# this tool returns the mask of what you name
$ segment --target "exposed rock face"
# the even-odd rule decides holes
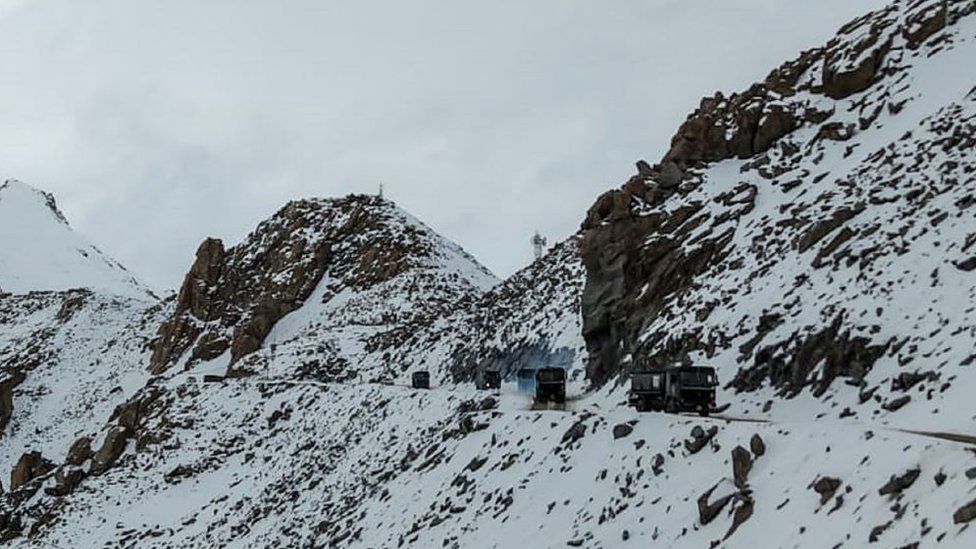
[[[65,462],[68,465],[79,466],[93,456],[93,453],[91,447],[91,439],[88,437],[81,437],[73,443],[68,452]]]
[[[247,370],[234,366],[244,357],[258,350],[279,320],[302,306],[326,277],[329,285],[321,299],[326,302],[344,290],[365,291],[422,265],[436,251],[428,229],[410,220],[390,203],[377,196],[352,195],[341,199],[296,201],[288,204],[270,219],[264,222],[239,245],[226,250],[220,241],[208,239],[199,247],[196,260],[181,288],[172,317],[161,327],[150,367],[153,374],[164,371],[185,357],[188,364],[214,359],[229,351],[230,373],[235,376]]]
[[[905,106],[945,82],[910,81],[916,66],[933,63],[959,39],[959,22],[976,11],[972,2],[945,3],[934,0],[901,1],[852,22],[824,47],[806,52],[740,94],[707,97],[676,133],[670,149],[658,165],[643,164],[626,184],[599,197],[584,220],[581,253],[587,276],[582,298],[584,335],[589,355],[588,376],[596,386],[622,373],[678,362],[720,360],[736,391],[755,391],[767,382],[789,397],[809,388],[821,396],[838,376],[858,385],[880,363],[905,362],[905,351],[916,344],[911,331],[885,330],[884,304],[900,307],[914,283],[902,277],[875,275],[921,269],[907,257],[912,249],[953,241],[952,253],[926,264],[926,275],[934,270],[935,316],[947,317],[952,299],[940,273],[955,271],[971,256],[970,242],[958,220],[972,203],[966,185],[976,171],[973,151],[976,111],[964,98],[973,85],[960,78],[951,100],[906,113]],[[961,325],[953,332],[966,341],[941,344],[947,349],[973,346],[976,335]],[[956,207],[935,207],[934,199]],[[868,299],[856,304],[853,295]]]
[[[22,382],[24,378],[23,374],[18,371],[14,370],[0,373],[0,436],[2,436],[3,431],[6,427],[13,413],[13,394],[14,388]]]
[[[30,452],[22,455],[22,456],[12,471],[10,479],[10,490],[14,491],[35,479],[44,475],[54,470],[55,466],[53,463],[43,457],[40,452]]]
[[[126,447],[130,434],[127,428],[120,426],[115,426],[109,430],[102,445],[93,458],[91,469],[92,474],[101,474],[108,470],[122,454]]]

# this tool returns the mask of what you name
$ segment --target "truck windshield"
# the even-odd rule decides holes
[[[661,374],[636,374],[632,379],[632,387],[637,390],[645,390],[660,389],[662,385],[661,380]]]
[[[696,370],[681,371],[681,381],[684,386],[695,387],[710,387],[716,385],[714,372],[707,369],[694,369]]]
[[[543,382],[562,382],[565,378],[565,371],[561,369],[552,369],[550,370],[540,370],[537,375],[538,381]]]

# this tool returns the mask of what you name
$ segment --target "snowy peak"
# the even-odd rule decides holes
[[[151,293],[118,263],[104,254],[70,227],[65,217],[58,208],[53,195],[15,180],[7,180],[0,188],[0,292],[21,294],[42,290],[58,291],[79,288],[87,288],[104,293],[141,299],[154,299]]]
[[[184,357],[189,363],[210,361],[226,355],[229,366],[260,349],[270,334],[278,344],[327,326],[332,334],[348,326],[376,327],[370,335],[370,349],[392,343],[393,326],[419,326],[447,313],[458,300],[476,297],[498,281],[456,244],[449,242],[388,201],[376,196],[354,195],[336,199],[310,199],[291,202],[263,223],[240,244],[227,250],[219,240],[204,241],[178,295],[175,314],[161,329],[151,368],[159,373]]]
[[[0,199],[5,198],[9,200],[17,200],[19,195],[22,204],[28,203],[41,202],[45,205],[57,221],[67,226],[70,224],[57,206],[55,198],[52,194],[33,187],[15,179],[7,179],[0,187]]]

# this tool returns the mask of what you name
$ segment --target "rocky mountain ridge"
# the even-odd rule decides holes
[[[973,2],[897,2],[844,26],[836,38],[773,71],[763,82],[740,94],[707,98],[679,130],[660,165],[644,165],[624,188],[604,194],[588,213],[582,247],[588,278],[583,302],[584,328],[592,359],[590,375],[599,382],[626,371],[683,359],[725,363],[732,389],[749,393],[769,386],[781,395],[797,395],[807,387],[820,396],[838,375],[880,399],[876,384],[922,355],[945,357],[908,375],[947,379],[954,368],[967,363],[973,335],[964,322],[972,313],[957,306],[972,299],[973,282],[966,269],[972,253],[968,224],[973,180],[973,82],[959,67],[970,49]],[[933,311],[912,311],[922,284]],[[933,344],[933,330],[954,333]],[[903,395],[895,392],[883,405],[892,408]],[[871,369],[888,374],[866,379]],[[939,250],[940,258],[930,258],[928,250]]]
[[[976,508],[969,399],[973,343],[972,208],[976,98],[968,63],[976,54],[976,2],[912,1],[897,1],[848,25],[828,44],[784,65],[746,93],[707,99],[678,131],[671,150],[657,166],[639,163],[637,177],[596,201],[579,233],[507,281],[498,282],[459,249],[377,196],[291,202],[237,246],[206,240],[178,296],[166,303],[114,312],[112,302],[92,293],[76,311],[72,294],[3,297],[0,318],[33,328],[0,334],[0,357],[43,356],[12,392],[14,407],[2,440],[14,482],[0,498],[0,539],[14,546],[188,547],[550,547],[755,547],[972,546]],[[638,413],[624,406],[628,372],[677,360],[715,364],[724,386],[719,397],[729,408],[717,419]],[[588,391],[575,394],[565,410],[539,409],[509,385],[496,394],[475,390],[471,381],[483,367],[508,372],[544,361],[588,373]],[[435,388],[418,392],[407,385],[411,371],[431,370]],[[78,422],[78,409],[92,409],[93,418]],[[72,384],[55,383],[66,368]],[[112,362],[109,376],[94,358]],[[37,408],[17,403],[39,397]]]

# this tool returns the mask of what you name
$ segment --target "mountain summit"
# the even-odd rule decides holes
[[[152,294],[120,264],[103,253],[71,228],[67,220],[58,208],[52,195],[16,180],[8,180],[0,186],[0,292],[20,294],[41,290],[63,290],[85,288],[109,294],[152,300]]]

